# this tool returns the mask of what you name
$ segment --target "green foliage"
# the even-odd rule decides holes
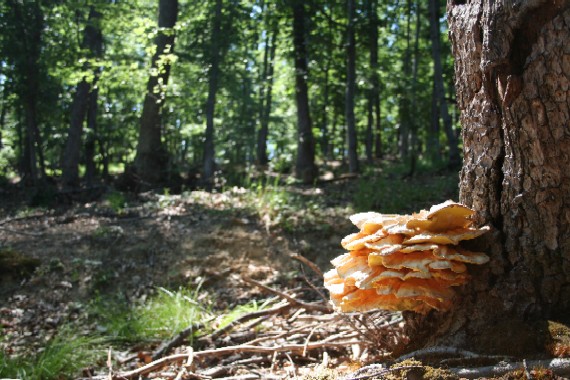
[[[57,177],[68,132],[76,84],[84,79],[90,83],[98,77],[91,89],[98,92],[97,131],[85,129],[84,139],[96,139],[95,159],[99,173],[122,171],[134,158],[147,82],[158,70],[151,71],[151,58],[156,48],[158,1],[112,2],[97,0],[89,2],[11,2],[0,5],[0,57],[0,108],[6,114],[1,123],[0,176],[15,178],[24,154],[29,95],[26,78],[36,79],[37,120],[45,169],[49,176]],[[295,163],[298,138],[290,4],[286,2],[265,2],[257,0],[224,1],[220,36],[211,36],[214,1],[198,2],[179,0],[178,21],[173,30],[164,31],[175,34],[176,41],[159,59],[159,71],[169,65],[171,70],[168,85],[156,86],[162,106],[160,123],[163,143],[168,153],[169,170],[174,174],[199,171],[204,151],[205,107],[209,86],[211,46],[216,42],[224,58],[220,64],[215,119],[216,162],[222,167],[244,167],[255,162],[257,133],[261,123],[261,110],[271,86],[268,142],[269,168],[277,173],[290,173]],[[381,94],[380,132],[384,153],[396,153],[405,123],[417,134],[416,153],[425,155],[430,131],[433,70],[426,5],[420,2],[405,6],[394,0],[377,4],[378,26],[378,65],[376,70],[370,60],[371,16],[365,2],[357,3],[357,89],[355,102],[361,158],[368,122],[368,95],[373,87],[374,74],[378,75]],[[346,8],[341,3],[307,2],[311,38],[307,42],[309,65],[307,76],[312,125],[317,143],[317,161],[342,160],[346,154],[344,125]],[[105,42],[104,51],[96,55],[83,45],[83,32],[88,25],[91,6],[102,15],[97,23]],[[453,97],[453,64],[444,26],[441,31],[444,72],[449,98]],[[268,55],[273,29],[278,31],[275,40],[275,58],[271,67]],[[281,207],[275,198],[285,198],[284,194],[265,196],[268,209]],[[110,200],[112,210],[121,211],[125,206],[119,198]],[[417,67],[416,78],[403,68],[413,60]],[[227,180],[231,185],[244,183],[241,172]],[[417,55],[412,54],[417,26],[419,30]],[[445,147],[445,135],[441,130],[437,137]],[[405,112],[413,104],[413,114]],[[451,112],[457,114],[451,101]]]
[[[105,195],[104,201],[104,205],[105,205],[112,209],[114,212],[119,213],[123,211],[127,206],[127,202],[125,194],[121,192],[117,191],[111,191]]]

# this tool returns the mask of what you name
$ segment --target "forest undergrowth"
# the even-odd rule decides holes
[[[290,183],[279,177],[255,181],[244,187],[224,187],[213,192],[195,191],[172,194],[167,190],[134,194],[108,189],[96,200],[30,208],[24,202],[5,202],[0,227],[0,378],[43,379],[87,378],[235,379],[280,378],[331,379],[345,377],[355,379],[374,378],[375,374],[346,375],[365,365],[392,360],[406,343],[400,314],[383,312],[344,316],[332,313],[322,286],[322,272],[329,269],[329,260],[341,253],[340,240],[353,229],[347,217],[358,210],[409,213],[448,199],[457,199],[457,173],[434,169],[405,179],[402,168],[392,167],[380,171],[371,170],[357,178],[318,182],[309,187]],[[417,362],[408,369],[381,367],[376,377],[394,376],[408,378],[407,372],[419,373],[426,378],[457,378],[453,372],[437,370]]]

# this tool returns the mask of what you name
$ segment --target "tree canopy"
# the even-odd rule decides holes
[[[429,8],[420,1],[348,1],[317,1],[211,0],[202,2],[143,0],[126,3],[119,1],[62,2],[45,0],[34,2],[7,1],[0,5],[0,111],[0,174],[3,178],[34,185],[47,178],[63,178],[64,185],[77,186],[136,167],[138,179],[152,183],[165,183],[183,179],[188,187],[205,185],[217,175],[235,183],[247,177],[244,173],[255,166],[281,172],[292,172],[296,166],[298,179],[313,182],[326,162],[339,161],[343,172],[359,172],[358,161],[398,157],[409,162],[411,172],[416,158],[457,165],[457,118],[453,91],[452,64],[441,5],[431,1]],[[154,125],[155,133],[149,133],[148,125]]]

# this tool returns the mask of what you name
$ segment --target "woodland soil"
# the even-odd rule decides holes
[[[116,193],[110,190],[97,200],[69,203],[47,208],[29,208],[22,202],[6,197],[0,203],[0,308],[0,348],[8,355],[34,355],[65,326],[73,325],[81,334],[100,333],[101,325],[89,315],[93,305],[105,300],[118,301],[128,305],[139,305],[156,293],[157,289],[200,288],[199,301],[205,302],[213,311],[222,313],[253,300],[264,300],[269,297],[262,289],[242,280],[249,278],[276,289],[296,289],[296,294],[307,302],[323,301],[318,293],[308,287],[308,280],[320,287],[322,279],[292,258],[291,254],[300,254],[316,264],[324,271],[330,269],[329,261],[343,252],[339,241],[354,229],[347,218],[355,210],[350,206],[358,187],[357,180],[349,179],[316,186],[287,187],[287,191],[301,198],[301,206],[283,213],[284,218],[263,207],[261,199],[253,200],[258,203],[254,208],[246,189],[236,188],[216,193],[196,191],[178,195],[161,195],[151,192],[139,194]],[[298,369],[325,359],[321,352],[316,358],[293,355]],[[121,348],[126,352],[151,352],[159,342],[141,346]],[[345,369],[356,368],[349,358],[336,361],[332,358],[330,364],[341,364]],[[406,213],[418,210],[420,206],[410,203]],[[308,378],[325,378],[329,375],[325,372]],[[442,194],[440,201],[451,198],[454,194]],[[326,317],[318,316],[305,315],[309,319]],[[383,323],[393,317],[382,316]],[[292,358],[283,356],[286,363]],[[98,366],[106,367],[103,360]]]
[[[303,225],[301,229],[284,229],[271,224],[269,217],[251,209],[244,199],[244,189],[219,193],[193,192],[182,195],[163,196],[152,193],[124,195],[124,203],[119,207],[107,198],[86,203],[76,202],[51,208],[19,208],[16,204],[7,202],[1,206],[6,210],[0,221],[0,328],[3,338],[0,342],[4,351],[13,354],[31,352],[45,344],[64,324],[87,321],[89,306],[98,300],[119,300],[132,304],[142,302],[160,287],[173,290],[183,287],[201,287],[203,299],[213,303],[211,308],[222,311],[258,299],[266,299],[268,295],[240,280],[245,277],[282,287],[297,287],[302,280],[300,264],[288,256],[293,253],[300,253],[327,270],[328,261],[341,253],[340,240],[351,228],[347,219],[348,209],[341,211],[344,215],[331,212],[315,226]],[[295,189],[309,197],[316,191],[313,187]],[[85,331],[97,328],[97,323],[84,326]],[[303,216],[301,211],[295,220],[301,220]],[[334,184],[344,189],[348,184]]]

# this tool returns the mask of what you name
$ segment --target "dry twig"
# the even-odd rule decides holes
[[[332,309],[330,307],[320,304],[303,302],[287,294],[277,290],[264,285],[252,279],[244,277],[243,280],[246,282],[256,286],[268,292],[279,296],[285,299],[295,306],[303,307],[307,310],[316,310],[324,312],[332,312]]]

